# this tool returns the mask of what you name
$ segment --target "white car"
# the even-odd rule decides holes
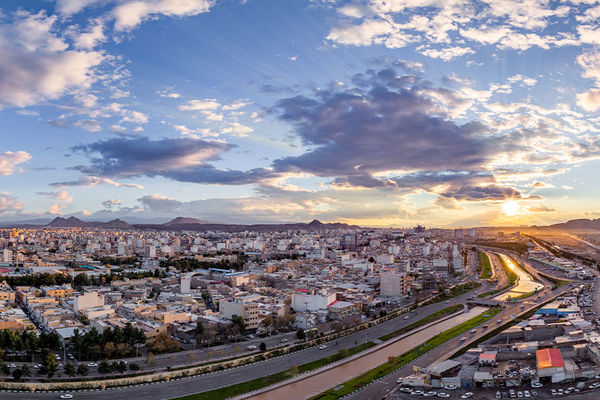
[[[542,384],[538,382],[532,382],[531,385],[532,388],[539,388],[543,387],[543,384]]]
[[[74,396],[73,395],[68,393],[64,393],[59,396],[60,399],[73,399]]]
[[[471,392],[468,392],[464,393],[461,397],[461,399],[467,399],[473,397],[473,393]]]
[[[403,378],[401,377],[399,378],[398,378],[396,382],[398,383],[396,384],[402,384]]]
[[[443,392],[439,392],[437,395],[437,397],[444,398],[448,398],[451,396],[447,393]]]
[[[456,390],[457,388],[457,386],[453,384],[451,384],[444,386],[444,389],[447,390]]]
[[[89,367],[98,367],[98,364],[93,362],[91,362],[86,365]]]
[[[327,348],[328,347],[324,344],[320,345],[318,348],[321,350],[323,350]]]
[[[418,396],[422,396],[424,392],[421,390],[415,390],[411,392],[411,395]]]
[[[438,394],[434,391],[428,391],[423,394],[423,397],[434,397]]]
[[[531,397],[531,393],[527,390],[525,390],[523,391],[524,397],[528,398]]]
[[[464,336],[459,339],[461,341],[465,341],[467,338]]]
[[[8,367],[12,368],[16,368],[16,364],[12,363],[8,365],[10,366]]]
[[[403,316],[405,317],[402,319],[407,320],[409,319],[409,316]]]
[[[500,391],[497,391],[495,395],[496,400],[497,399],[501,399],[502,396],[501,395]]]

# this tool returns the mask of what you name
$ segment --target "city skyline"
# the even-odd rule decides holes
[[[222,223],[336,222],[369,226],[411,226],[419,223],[438,227],[550,224],[576,218],[598,218],[600,213],[594,201],[600,190],[593,182],[599,163],[600,54],[594,46],[600,43],[600,4],[593,0],[553,1],[387,1],[148,0],[10,1],[0,8],[0,115],[4,140],[0,149],[0,222],[74,216],[87,220],[165,221],[181,216]]]

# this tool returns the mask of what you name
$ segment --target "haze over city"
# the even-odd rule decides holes
[[[409,226],[420,223],[432,226],[541,225],[597,215],[598,125],[600,58],[596,46],[600,41],[597,24],[599,6],[593,1],[384,1],[284,0],[95,1],[59,0],[55,1],[4,1],[1,11],[0,117],[2,121],[0,220],[7,222],[46,221],[60,215],[105,221],[119,217],[134,222],[165,222],[178,215],[225,223],[307,222],[313,219],[371,226]]]

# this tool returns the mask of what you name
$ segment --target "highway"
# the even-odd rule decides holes
[[[77,399],[80,395],[86,399],[94,399],[129,400],[133,398],[156,399],[167,399],[210,390],[254,379],[288,369],[293,365],[301,365],[336,353],[342,348],[350,348],[359,343],[370,341],[408,325],[432,313],[449,306],[444,301],[419,308],[416,312],[407,314],[407,320],[402,316],[393,319],[366,330],[352,334],[338,340],[338,345],[329,342],[327,349],[323,350],[314,347],[291,354],[236,368],[174,381],[137,386],[94,391],[80,393],[72,392]],[[0,392],[2,399],[36,399],[57,398],[58,393],[26,393]],[[451,304],[462,304],[474,293],[470,292],[451,300]],[[488,290],[489,286],[485,282],[479,290]]]

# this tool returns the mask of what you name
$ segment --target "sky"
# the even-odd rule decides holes
[[[0,10],[0,221],[40,220],[72,215],[88,220],[166,221],[179,215],[222,223],[270,223],[318,220],[384,227],[430,226],[445,227],[544,225],[576,218],[598,218],[600,154],[600,1],[588,0],[4,0]]]

